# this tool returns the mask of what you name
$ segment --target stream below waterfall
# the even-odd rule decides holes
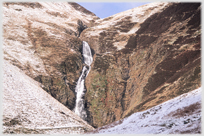
[[[83,98],[86,92],[85,85],[85,79],[87,76],[91,68],[91,66],[90,66],[93,60],[91,50],[87,42],[83,41],[82,53],[83,57],[83,61],[86,65],[83,67],[82,72],[77,82],[76,89],[75,87],[76,97],[76,101],[74,111],[78,116],[85,120],[86,120],[87,116],[87,114],[84,108],[85,102],[84,104],[84,100]]]

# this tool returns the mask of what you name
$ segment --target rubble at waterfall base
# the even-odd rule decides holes
[[[150,109],[141,112],[137,112],[128,117],[97,129],[88,133],[110,134],[196,134],[201,133],[201,88],[196,89],[190,92],[177,97],[171,100],[165,102]]]

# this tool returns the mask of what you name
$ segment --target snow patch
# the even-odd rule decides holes
[[[115,42],[113,43],[114,47],[117,47],[117,50],[121,50],[121,49],[125,48],[126,44],[127,46],[127,41],[122,41],[118,42]]]
[[[122,123],[113,127],[108,128],[99,130],[99,133],[112,134],[159,134],[157,133],[164,134],[186,132],[197,129],[198,134],[201,129],[201,113],[200,108],[196,109],[195,107],[195,111],[191,114],[179,117],[173,116],[171,114],[183,109],[192,105],[200,105],[201,103],[201,88],[198,88],[198,89],[182,95],[170,100],[163,103],[152,108],[142,112],[137,112],[128,117],[123,120],[122,119]]]

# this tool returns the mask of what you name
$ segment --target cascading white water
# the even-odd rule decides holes
[[[89,72],[91,68],[91,66],[90,66],[93,60],[90,47],[89,46],[87,42],[83,41],[83,48],[82,52],[84,60],[84,63],[88,66],[84,66],[82,70],[82,72],[77,82],[76,89],[75,87],[76,97],[76,102],[74,110],[75,113],[83,119],[85,120],[87,116],[86,112],[84,108],[84,103],[83,96],[84,96],[86,91],[84,81]]]
[[[83,41],[83,51],[84,63],[86,64],[90,67],[91,64],[93,60],[91,50],[87,42]]]

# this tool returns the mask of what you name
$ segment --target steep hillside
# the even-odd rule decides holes
[[[19,3],[3,3],[3,35],[4,39],[3,44],[4,59],[7,60],[24,71],[28,75],[43,84],[42,88],[48,92],[59,101],[70,109],[73,109],[75,104],[75,96],[74,91],[75,83],[79,78],[82,67],[82,60],[81,49],[82,41],[78,37],[83,29],[90,27],[93,22],[98,18],[92,13],[75,3],[60,2],[46,2],[28,3],[23,2]]]
[[[3,133],[18,133],[16,134],[23,133],[28,134],[32,133],[39,134],[65,134],[82,133],[95,129],[89,125],[83,120],[68,109],[51,96],[40,87],[40,84],[33,79],[24,74],[21,70],[15,66],[11,65],[8,61],[4,61],[3,68],[4,72],[3,73],[3,83],[4,81],[3,88],[4,88],[3,95]]]
[[[82,71],[83,66],[86,66],[82,53],[82,41],[86,41],[90,45],[93,58],[89,73],[85,80],[85,106],[88,118],[87,119],[88,123],[94,127],[100,127],[129,116],[136,112],[144,111],[178,96],[196,89],[201,86],[201,22],[201,3],[184,3],[158,2],[152,3],[131,9],[127,11],[119,13],[104,19],[100,19],[91,12],[76,3],[58,2],[38,2],[34,3],[22,2],[5,2],[3,5],[3,54],[5,61],[19,68],[27,75],[38,82],[40,87],[69,109],[73,110],[75,106],[76,98],[75,88]],[[10,120],[16,117],[9,118]],[[5,131],[9,130],[6,127]]]
[[[128,117],[97,129],[92,132],[88,132],[90,133],[111,134],[192,134],[201,133],[201,88],[195,90],[170,100],[166,102],[151,108],[145,111],[135,113]]]
[[[135,112],[145,110],[187,92],[195,89],[201,86],[200,58],[201,44],[200,5],[200,3],[162,3],[152,3],[117,14],[104,19],[97,20],[94,26],[86,29],[82,32],[80,38],[87,41],[90,45],[94,52],[92,68],[86,80],[87,91],[86,96],[87,107],[90,113],[90,124],[96,127],[101,126],[130,115]]]

